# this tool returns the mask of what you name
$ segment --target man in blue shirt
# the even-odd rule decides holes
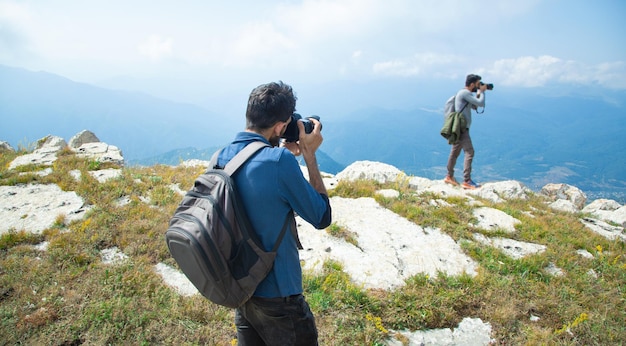
[[[260,150],[247,161],[235,174],[233,178],[250,220],[266,251],[272,250],[287,217],[291,217],[292,210],[303,219],[320,230],[331,224],[331,210],[327,193],[318,167],[315,153],[323,141],[321,134],[321,123],[315,119],[310,120],[314,125],[312,133],[306,134],[302,122],[298,121],[299,140],[292,143],[281,143],[280,139],[292,119],[297,99],[289,85],[280,82],[261,85],[253,89],[249,97],[246,114],[246,130],[237,134],[234,141],[223,150],[218,159],[218,165],[222,167],[250,142],[263,141],[271,145]],[[235,320],[239,345],[317,345],[317,331],[313,314],[302,294],[302,276],[297,241],[290,228],[278,248],[274,265],[267,277],[260,283],[251,299],[236,310]],[[294,155],[303,155],[310,180],[306,180]],[[289,222],[289,228],[295,227],[295,222]]]

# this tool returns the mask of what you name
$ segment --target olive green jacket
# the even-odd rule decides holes
[[[447,139],[449,144],[455,144],[460,139],[461,131],[467,129],[467,123],[465,118],[461,112],[451,112],[445,116],[444,120],[444,124],[440,132],[443,137]]]

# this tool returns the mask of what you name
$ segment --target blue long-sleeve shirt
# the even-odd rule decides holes
[[[303,219],[319,229],[327,227],[331,221],[331,211],[328,197],[315,190],[305,178],[294,155],[288,149],[276,147],[266,147],[261,149],[234,174],[233,178],[250,220],[266,251],[271,251],[278,237],[289,212],[293,210]],[[278,249],[274,265],[268,276],[258,286],[253,296],[269,298],[284,297],[302,293],[302,273],[297,245],[290,228],[288,229]],[[218,165],[223,166],[248,144],[254,141],[269,142],[259,134],[248,132],[239,132],[232,143],[224,148],[218,159]]]

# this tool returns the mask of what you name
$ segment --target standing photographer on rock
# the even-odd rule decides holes
[[[218,159],[218,165],[222,167],[247,145],[258,140],[271,145],[261,149],[254,155],[232,176],[253,227],[266,251],[272,251],[287,217],[293,218],[294,212],[317,229],[323,229],[331,224],[331,209],[328,197],[317,163],[316,152],[322,142],[321,124],[317,117],[302,119],[295,114],[296,98],[291,87],[281,82],[259,85],[250,93],[246,113],[246,130],[237,134],[234,141],[223,150]],[[258,286],[251,299],[235,310],[238,345],[318,345],[318,334],[314,317],[303,295],[302,272],[298,250],[299,242],[295,235],[296,220],[292,220],[277,250],[273,267],[267,276]],[[294,155],[303,155],[310,179],[306,180]],[[287,135],[284,146],[280,146],[281,140]]]
[[[458,141],[452,145],[447,165],[448,173],[443,182],[456,186],[460,185],[454,177],[454,170],[458,156],[459,156],[462,149],[465,154],[463,176],[464,180],[461,186],[465,189],[475,189],[481,186],[472,181],[471,177],[472,165],[474,154],[474,150],[469,131],[472,121],[471,110],[485,106],[485,90],[493,90],[493,84],[482,84],[480,75],[470,74],[466,78],[465,87],[458,92],[455,97],[455,109],[462,110],[462,114],[466,121],[466,128],[462,130]],[[477,93],[475,97],[473,93]]]

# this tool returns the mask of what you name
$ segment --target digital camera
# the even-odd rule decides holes
[[[487,86],[487,90],[493,90],[494,85],[492,83],[488,83],[486,84],[481,81],[480,83],[481,87],[482,85],[486,85]]]
[[[321,117],[314,115],[306,118],[302,118],[301,114],[295,113],[291,116],[291,120],[281,138],[285,139],[286,142],[295,142],[299,140],[299,128],[297,123],[300,119],[304,125],[305,133],[309,134],[313,131],[314,125],[309,119],[313,118],[319,121]]]

